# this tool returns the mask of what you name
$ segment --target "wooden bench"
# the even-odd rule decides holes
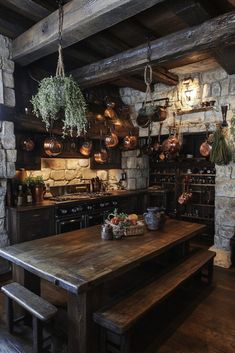
[[[41,353],[43,350],[43,327],[42,323],[46,323],[50,321],[54,317],[57,312],[57,308],[40,297],[19,284],[14,282],[6,285],[1,288],[2,292],[6,295],[7,301],[7,322],[8,330],[11,334],[13,332],[15,320],[14,321],[13,304],[13,300],[32,315],[33,321],[33,353]]]
[[[130,330],[136,322],[156,305],[160,303],[189,278],[198,272],[201,272],[201,277],[204,282],[211,283],[213,272],[213,259],[216,253],[206,250],[202,250],[200,249],[172,270],[144,287],[125,297],[116,303],[111,307],[97,312],[93,314],[93,319],[101,328],[101,337],[102,353],[130,353]],[[112,338],[113,334],[120,335],[120,343],[117,349],[117,342],[114,343]]]

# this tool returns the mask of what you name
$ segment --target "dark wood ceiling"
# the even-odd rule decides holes
[[[235,0],[167,0],[139,14],[64,49],[64,53],[65,67],[67,72],[85,65],[93,63],[138,46],[147,42],[147,38],[153,40],[192,26],[200,24],[209,19],[225,13],[234,10]],[[57,0],[35,0],[30,2],[40,6],[32,17],[32,12],[27,12],[24,3],[29,0],[22,0],[22,8],[14,5],[14,1],[0,0],[0,33],[15,38],[32,26],[32,25],[48,15],[57,8]],[[202,52],[198,52],[189,54],[186,58],[173,60],[165,64],[165,69],[170,69],[190,63],[196,62],[217,55],[212,53]],[[54,53],[37,61],[30,65],[30,69],[40,68],[50,73],[54,73],[57,61],[57,54]],[[114,82],[120,86],[127,85],[128,79],[124,76]],[[137,72],[133,77],[136,87],[141,86],[140,73]],[[155,81],[161,81],[157,75]],[[19,4],[21,0],[17,0]]]

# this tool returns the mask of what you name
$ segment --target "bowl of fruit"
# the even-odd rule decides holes
[[[139,219],[138,215],[134,214],[129,214],[121,212],[122,213],[118,213],[117,209],[115,209],[114,212],[109,214],[105,222],[111,225],[113,233],[113,237],[116,239],[120,239],[124,236],[140,235],[144,233],[145,231],[145,225],[143,221],[139,220]]]

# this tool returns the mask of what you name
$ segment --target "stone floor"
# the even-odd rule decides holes
[[[235,353],[235,269],[225,270],[226,269],[215,268],[215,274],[213,287],[200,290],[187,291],[169,300],[164,308],[164,304],[158,313],[156,324],[154,321],[147,321],[152,323],[152,330],[155,336],[153,343],[149,345],[147,350],[140,348],[134,348],[133,353]],[[5,319],[3,301],[3,295],[0,293],[0,353],[32,353],[31,343],[29,334],[27,330],[12,336],[7,333],[5,327]],[[139,335],[144,343],[147,330],[144,322],[141,329],[142,335]],[[155,317],[157,313],[152,313]]]

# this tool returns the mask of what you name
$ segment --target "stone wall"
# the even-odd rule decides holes
[[[0,104],[3,104],[7,106],[14,107],[15,105],[14,79],[13,77],[14,67],[14,63],[12,60],[12,55],[11,51],[12,41],[6,37],[0,34]]]
[[[229,104],[229,108],[227,116],[229,122],[235,110],[235,75],[228,75],[222,68],[218,67],[210,71],[190,74],[179,75],[180,81],[178,85],[173,87],[162,84],[156,84],[154,88],[153,98],[158,98],[169,97],[171,105],[168,116],[163,125],[162,134],[168,134],[168,126],[172,124],[173,120],[173,112],[177,109],[187,110],[200,107],[202,101],[206,101],[215,100],[215,109],[211,111],[186,114],[182,115],[182,132],[189,133],[201,132],[205,131],[205,123],[210,123],[210,129],[215,130],[215,123],[222,120],[220,106],[224,104]],[[126,104],[130,105],[132,114],[131,114],[133,122],[135,125],[138,111],[141,107],[145,96],[145,93],[129,88],[121,88],[120,93],[123,100]],[[193,79],[193,83],[192,87],[194,91],[194,96],[190,102],[186,102],[183,93],[184,88],[183,79],[189,75]],[[152,135],[158,135],[159,123],[153,123]],[[149,130],[140,128],[140,136],[147,136]],[[176,121],[178,125],[181,116],[177,116]]]
[[[51,186],[59,186],[69,184],[76,184],[81,183],[82,179],[90,179],[97,176],[107,183],[113,189],[117,188],[117,184],[121,178],[121,173],[125,171],[128,179],[127,186],[128,190],[134,190],[148,187],[148,157],[138,157],[138,150],[134,151],[129,151],[123,152],[122,161],[122,169],[96,170],[90,170],[90,159],[42,159],[41,170],[28,172],[28,175],[33,176],[37,176],[42,175],[45,182]]]
[[[230,165],[226,166],[216,166],[215,208],[215,230],[214,247],[211,249],[216,251],[217,255],[215,259],[215,263],[220,266],[227,268],[231,266],[231,261],[230,240],[235,233],[235,164],[231,163]]]
[[[7,179],[15,177],[15,163],[16,159],[15,140],[13,122],[0,121],[0,247],[6,246],[8,243],[8,239],[5,227],[5,197],[6,193]],[[14,80],[13,75],[14,67],[14,63],[11,59],[11,40],[1,35],[0,36],[0,103],[7,106],[14,107],[15,103]],[[8,267],[7,263],[0,259],[0,274],[6,271]],[[4,117],[0,117],[3,121]]]

